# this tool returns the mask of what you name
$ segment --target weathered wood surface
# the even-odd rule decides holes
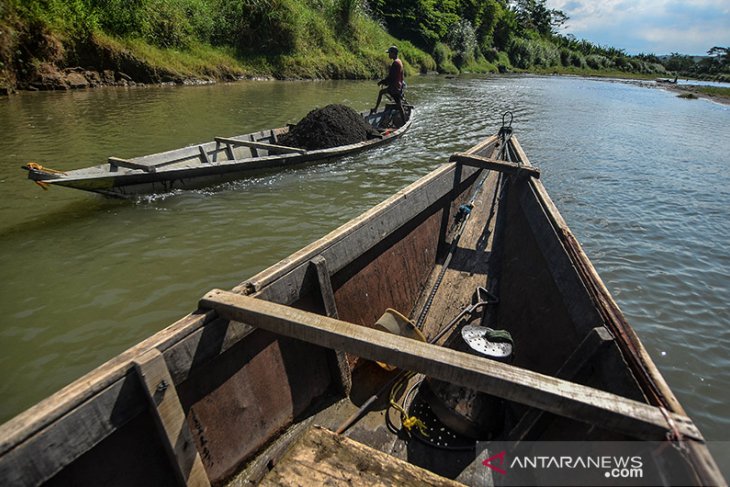
[[[235,287],[234,291],[249,294],[260,290],[262,298],[278,302],[293,302],[310,290],[305,281],[307,262],[320,253],[327,261],[330,273],[336,273],[365,252],[377,244],[449,193],[453,184],[453,165],[443,167],[412,185],[331,233],[287,258],[276,265],[258,274],[242,285]],[[275,286],[267,286],[285,275],[286,286],[283,280]]]
[[[204,163],[209,164],[212,162],[207,152],[203,146],[201,145],[198,146],[201,158],[201,162]]]
[[[449,266],[445,271],[438,291],[434,296],[424,322],[424,333],[428,339],[434,336],[466,307],[471,304],[477,287],[488,287],[490,283],[488,273],[489,264],[495,242],[496,215],[499,207],[499,202],[496,194],[500,178],[498,173],[492,171],[487,177],[481,190],[474,201],[474,206],[454,253]],[[415,318],[419,316],[443,268],[443,263],[438,263],[434,268],[423,293],[415,307]],[[484,310],[480,310],[475,319],[480,319]],[[471,190],[464,195],[464,199],[471,197]]]
[[[205,487],[210,485],[200,455],[197,450],[190,431],[175,387],[162,355],[157,349],[150,349],[135,360],[135,366],[147,395],[161,438],[179,482],[183,485]]]
[[[254,298],[220,290],[212,290],[200,301],[200,307],[214,309],[221,316],[330,348],[340,349],[364,358],[388,363],[401,368],[418,372],[434,378],[460,385],[580,421],[599,424],[604,428],[642,439],[663,439],[668,431],[667,421],[660,409],[595,389],[494,361],[390,334]],[[668,413],[684,437],[702,441],[702,436],[691,420],[686,416]]]
[[[317,241],[296,252],[290,256],[234,288],[234,292],[249,294],[260,291],[263,299],[284,303],[292,303],[309,289],[305,281],[306,263],[319,254],[326,258],[330,272],[334,274],[406,223],[447,195],[454,187],[455,164],[447,164],[400,191],[391,197]],[[472,149],[476,152],[494,144],[496,137],[490,137]],[[460,175],[460,182],[466,181],[476,170],[471,168]],[[285,276],[285,280],[280,281],[271,288],[267,286]]]
[[[113,170],[118,167],[122,167],[130,169],[136,169],[141,170],[152,173],[156,172],[156,167],[132,161],[115,157],[108,157],[108,163]]]
[[[320,427],[313,427],[296,443],[290,449],[261,483],[261,487],[286,486],[307,486],[311,485],[380,487],[426,485],[440,487],[456,487],[464,485],[421,468]]]
[[[283,153],[293,153],[304,154],[308,151],[304,149],[261,142],[259,141],[249,141],[232,138],[215,137],[215,141],[218,142],[232,145],[236,145],[261,149],[265,149],[271,151],[277,151]]]
[[[322,256],[316,256],[311,262],[315,267],[321,295],[327,316],[334,318],[338,318],[338,314],[334,292],[332,286],[331,276],[328,269],[326,261]]]
[[[540,178],[540,173],[539,169],[533,167],[515,163],[477,155],[461,153],[457,153],[450,156],[450,161],[474,167],[502,172],[509,175],[524,175],[536,178]]]

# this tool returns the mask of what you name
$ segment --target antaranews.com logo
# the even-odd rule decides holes
[[[608,478],[643,478],[643,459],[639,456],[594,456],[579,456],[575,457],[569,456],[515,456],[509,466],[510,470],[516,468],[525,469],[600,469],[605,471],[604,476]],[[501,467],[505,462],[506,450],[503,451],[483,461],[483,465],[502,475],[508,473]]]
[[[497,485],[543,485],[547,486],[594,485],[613,485],[626,486],[655,485],[662,480],[656,467],[653,454],[662,445],[657,442],[522,442],[517,445],[493,442],[480,444],[486,446],[480,457],[482,466],[488,469]]]

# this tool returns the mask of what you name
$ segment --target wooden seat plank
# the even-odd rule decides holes
[[[540,170],[534,167],[496,159],[492,158],[484,157],[472,154],[456,153],[450,157],[450,161],[479,168],[493,170],[512,175],[526,175],[537,178],[540,178]]]
[[[637,438],[651,440],[664,439],[669,430],[668,417],[685,438],[703,441],[703,437],[690,418],[680,414],[665,412],[656,407],[593,388],[484,358],[402,337],[282,305],[221,290],[212,290],[199,303],[202,309],[213,309],[222,317],[318,345],[343,351],[371,360],[377,360],[505,399],[541,409],[561,416],[592,424]]]
[[[443,477],[432,472],[320,427],[315,426],[307,431],[287,452],[264,478],[259,485],[266,487],[289,485],[338,485],[372,487],[385,487],[397,485],[426,485],[438,487],[457,487],[465,485]]]
[[[139,169],[144,171],[153,173],[156,172],[155,166],[139,163],[115,157],[109,157],[108,162],[114,172],[118,167],[124,167],[130,169]]]
[[[292,153],[305,154],[307,151],[303,149],[292,147],[255,141],[247,141],[235,139],[219,137],[215,137],[215,141],[235,146],[236,145],[254,148],[266,149],[272,151],[276,151],[286,153]]]

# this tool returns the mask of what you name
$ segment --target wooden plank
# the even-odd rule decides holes
[[[539,169],[529,166],[496,159],[489,157],[484,157],[472,154],[456,153],[450,157],[450,161],[483,169],[493,170],[505,173],[505,174],[521,176],[524,175],[536,178],[540,178],[540,173]]]
[[[221,147],[221,143],[217,141],[215,143],[215,148],[213,151],[213,155],[212,160],[213,162],[217,162],[219,151],[220,153]]]
[[[276,151],[284,153],[292,153],[305,154],[308,152],[303,149],[255,141],[247,141],[229,138],[215,137],[215,141],[232,145],[236,145],[255,148],[265,149],[271,151]]]
[[[203,163],[207,163],[209,164],[211,163],[211,159],[202,145],[198,146],[201,157]]]
[[[250,294],[260,291],[265,299],[283,303],[292,303],[308,291],[305,280],[308,262],[317,255],[322,255],[327,261],[329,271],[334,274],[368,250],[444,197],[453,189],[453,175],[456,164],[447,164],[399,192],[385,201],[322,238],[298,251],[286,259],[253,277],[249,280],[235,287],[234,291]],[[470,169],[461,176],[465,182],[477,169]],[[268,285],[285,276],[285,280],[272,287]]]
[[[664,439],[668,430],[667,420],[658,408],[595,389],[498,362],[394,335],[258,299],[220,290],[212,290],[200,302],[201,308],[212,308],[223,318],[239,321],[277,333],[354,354],[367,359],[380,361],[446,381],[573,419],[599,425],[604,428],[642,439]],[[669,413],[684,437],[703,441],[699,431],[687,416]]]
[[[302,282],[304,271],[302,267],[316,255],[321,254],[327,259],[330,272],[336,273],[354,258],[392,233],[398,228],[434,203],[453,189],[456,164],[445,164],[359,216],[353,219],[327,235],[291,255],[286,259],[254,276],[250,279],[234,287],[234,291],[249,294],[262,290],[274,281],[288,274],[290,282]],[[496,135],[487,138],[468,152],[477,152],[488,147],[496,141]],[[462,172],[461,181],[463,182],[474,173],[475,169]],[[297,299],[300,293],[296,291],[289,294],[290,299]],[[283,289],[291,287],[287,282],[276,285]],[[267,296],[267,300],[278,299],[284,293],[278,292],[276,298]]]
[[[614,339],[603,326],[594,328],[590,331],[557,372],[554,377],[566,380],[573,380],[577,375],[596,355],[602,347]],[[526,436],[540,420],[545,412],[534,408],[527,411],[522,417],[518,423],[510,432],[508,436],[508,441],[520,442],[524,440]]]
[[[200,455],[197,450],[186,420],[177,392],[161,352],[156,349],[151,349],[143,354],[134,361],[135,367],[148,397],[152,412],[161,435],[161,439],[170,458],[173,468],[182,484],[190,486],[210,486]]]
[[[321,256],[316,256],[311,262],[316,270],[321,294],[324,304],[327,316],[334,318],[338,318],[337,308],[330,274],[327,268],[326,260]],[[330,363],[330,369],[337,391],[347,397],[352,389],[352,378],[351,369],[345,353],[334,349],[328,359]]]
[[[313,427],[305,433],[266,476],[259,485],[266,487],[289,485],[333,485],[375,487],[382,487],[416,485],[440,487],[459,487],[465,485],[436,474],[425,469],[320,427]]]
[[[329,274],[325,258],[321,256],[317,256],[310,261],[316,270],[320,289],[327,316],[334,318],[338,318],[338,314],[336,306],[334,292],[332,286],[330,274]]]
[[[156,167],[131,161],[119,158],[113,157],[109,157],[108,162],[113,170],[117,167],[123,167],[131,169],[139,169],[144,171],[153,173],[156,172]]]

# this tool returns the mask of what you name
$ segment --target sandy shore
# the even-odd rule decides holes
[[[658,88],[659,87],[675,93],[679,96],[690,98],[694,97],[702,99],[707,99],[726,105],[730,105],[730,95],[710,94],[704,93],[698,90],[696,86],[681,85],[677,85],[666,83],[657,83]]]

